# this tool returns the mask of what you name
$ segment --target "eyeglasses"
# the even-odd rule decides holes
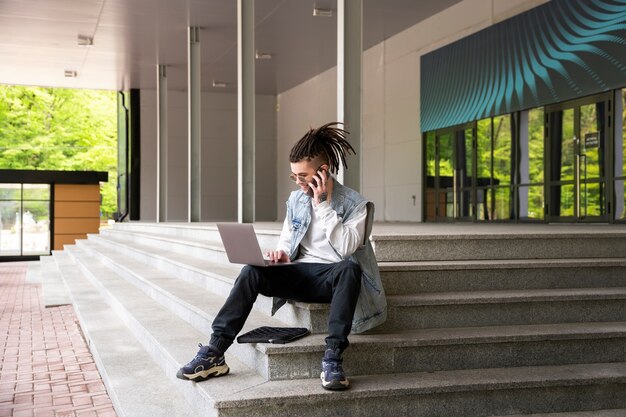
[[[294,182],[308,183],[312,181],[311,180],[314,174],[304,176],[291,173],[288,177]],[[314,172],[316,173],[321,170],[324,165],[322,165]]]

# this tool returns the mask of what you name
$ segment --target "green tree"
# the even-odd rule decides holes
[[[109,91],[79,90],[69,89],[14,86],[0,86],[0,169],[60,170],[84,170],[105,171],[109,172],[109,181],[102,186],[102,213],[104,217],[111,218],[116,209],[117,120],[116,93]]]

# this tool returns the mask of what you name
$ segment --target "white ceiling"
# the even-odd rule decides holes
[[[202,90],[211,90],[213,79],[229,83],[227,91],[234,91],[236,82],[236,0],[0,0],[0,83],[11,84],[120,90],[132,88],[155,89],[156,64],[168,65],[168,89],[181,90],[186,88],[187,30],[188,25],[201,27]],[[272,60],[258,60],[256,68],[257,92],[265,94],[279,93],[335,65],[336,59],[336,17],[312,17],[313,6],[336,9],[336,0],[255,0],[257,50],[274,54]],[[461,0],[364,0],[364,47],[367,48],[456,3]],[[79,35],[94,37],[94,46],[89,48],[79,47],[77,41]],[[64,70],[78,71],[78,78],[65,78]]]

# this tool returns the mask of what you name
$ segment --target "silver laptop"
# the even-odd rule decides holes
[[[276,265],[263,257],[261,249],[252,224],[228,223],[218,223],[217,227],[221,237],[228,259],[231,263],[244,264],[259,266]]]

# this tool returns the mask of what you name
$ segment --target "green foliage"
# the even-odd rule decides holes
[[[79,170],[108,171],[110,180],[102,186],[102,215],[110,219],[116,210],[117,146],[117,108],[115,92],[86,90],[13,86],[0,86],[0,169],[58,170]]]

